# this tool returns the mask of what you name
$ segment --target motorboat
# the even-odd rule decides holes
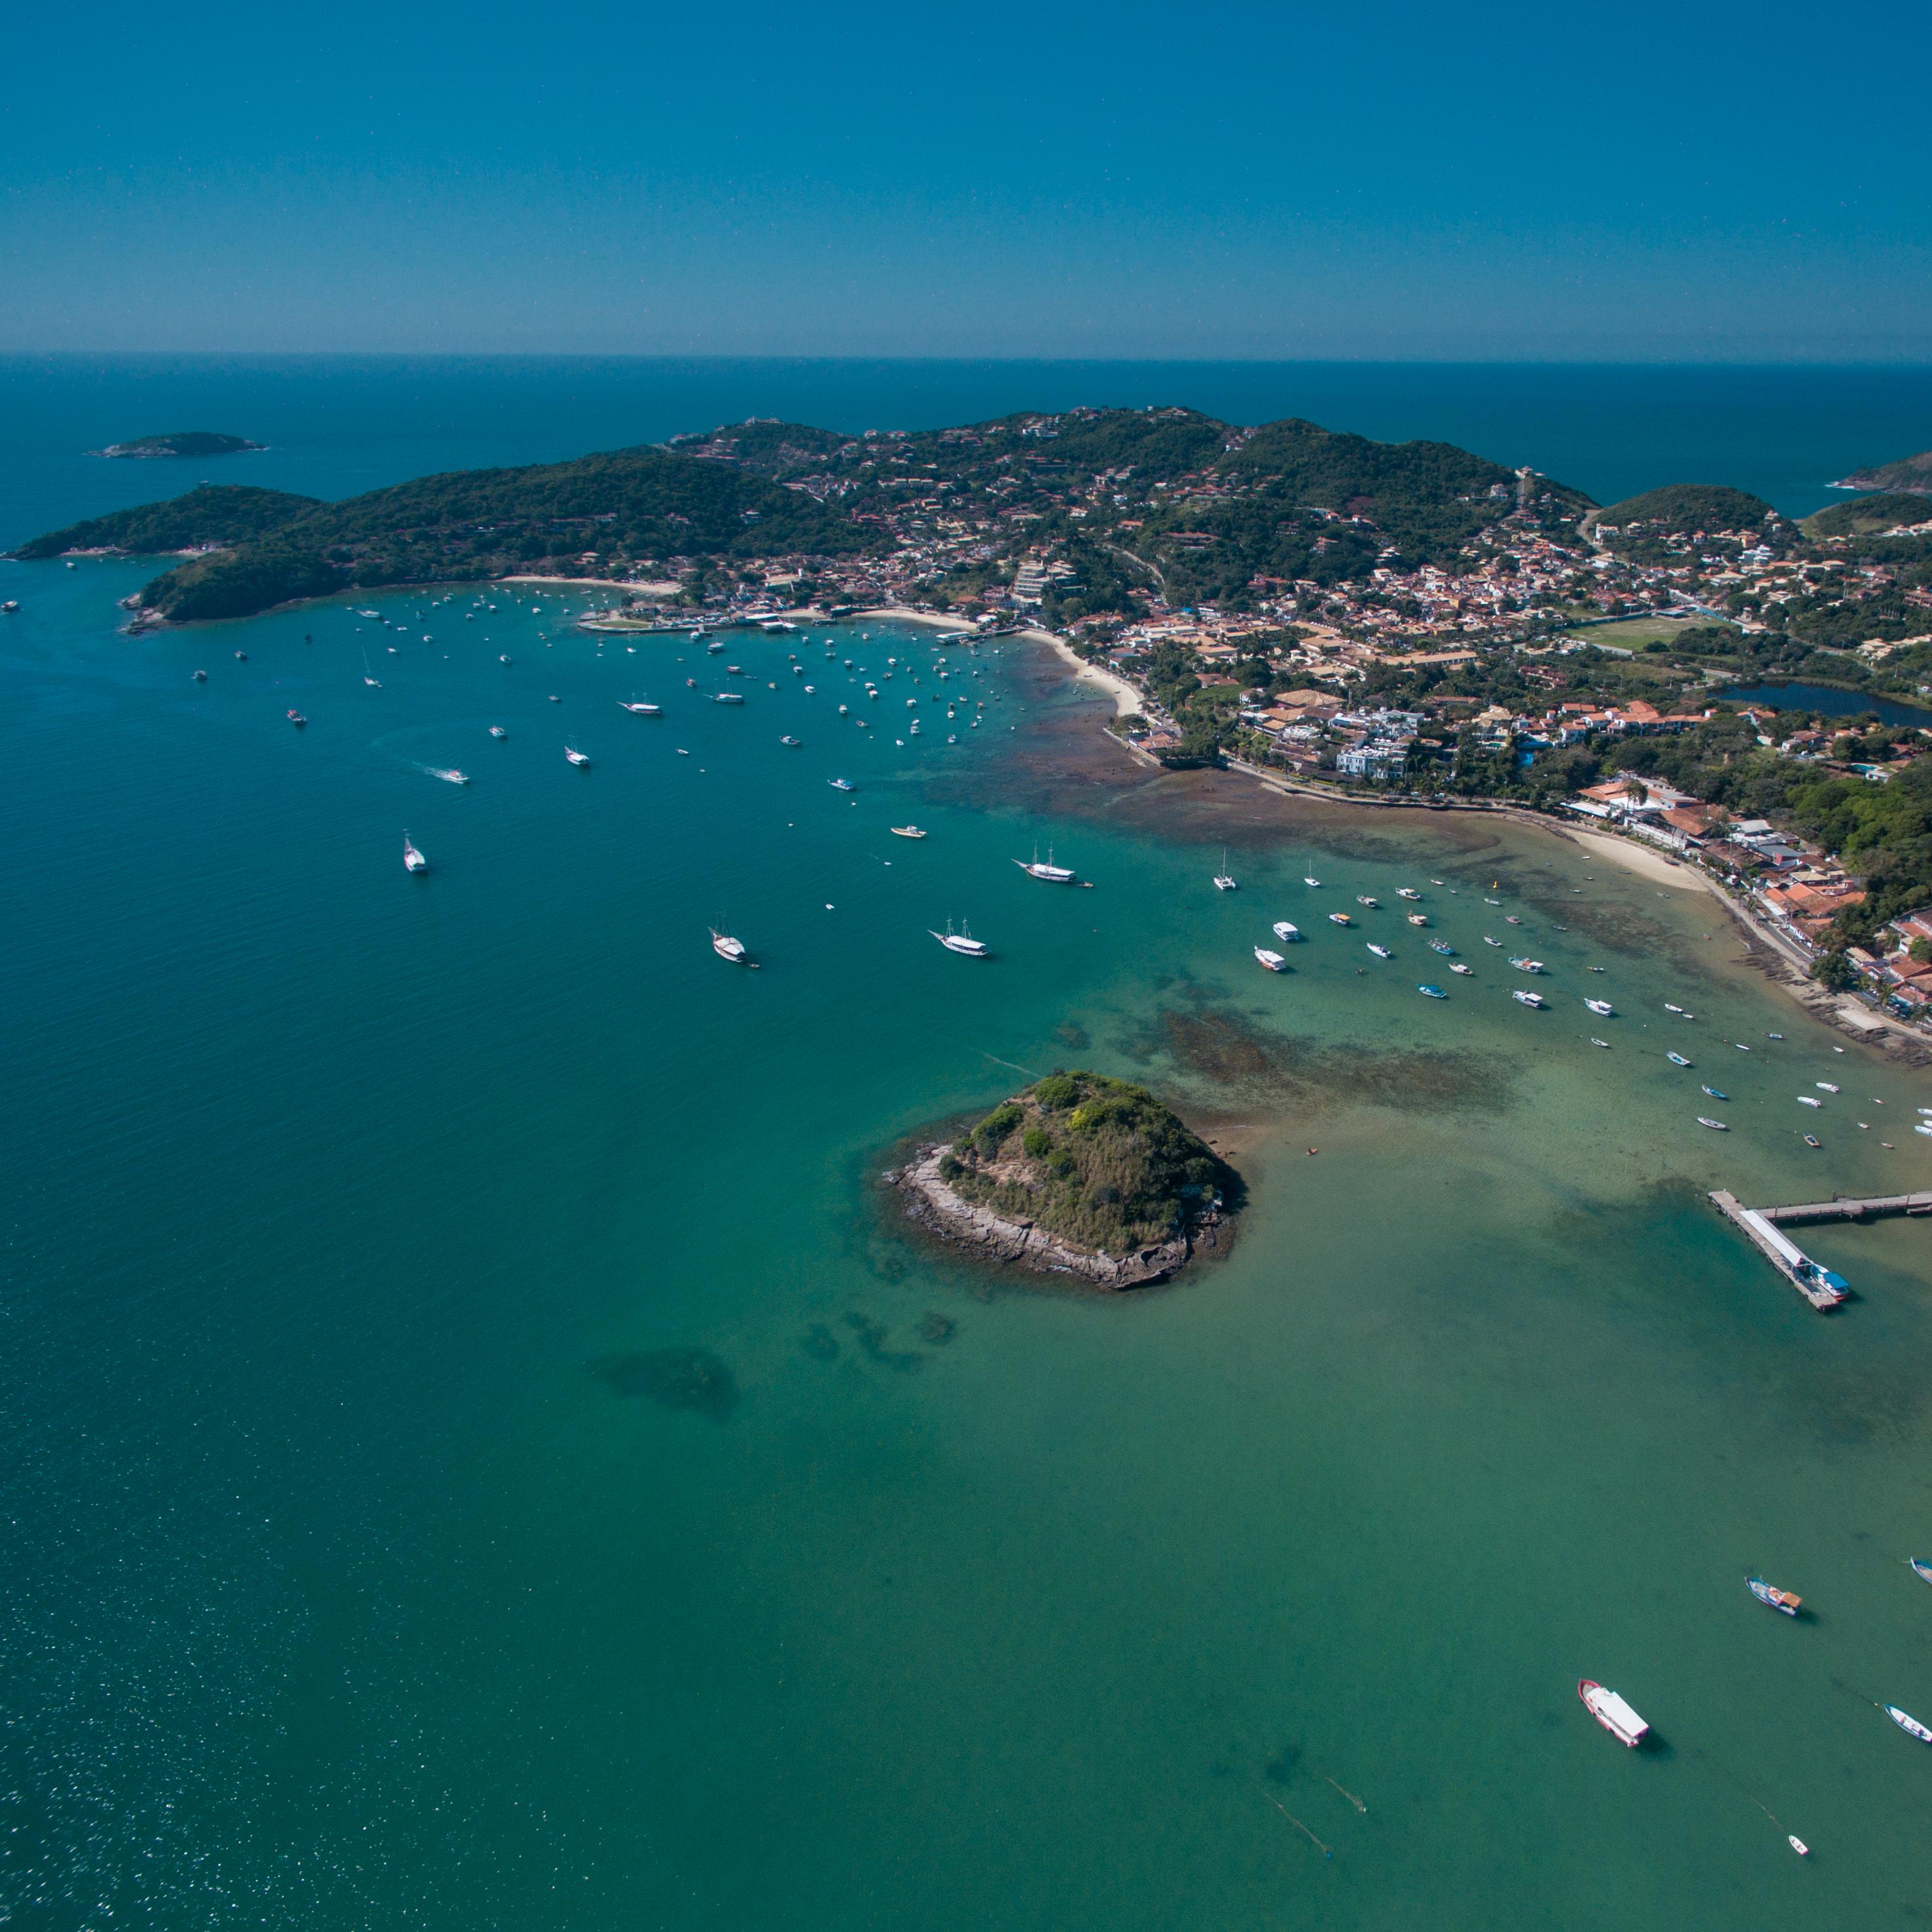
[[[1898,1727],[1922,1742],[1932,1744],[1932,1730],[1911,1717],[1897,1706],[1888,1703],[1883,1706],[1885,1712]]]
[[[1272,972],[1280,973],[1287,970],[1287,962],[1283,955],[1278,952],[1257,946],[1253,950],[1255,958],[1263,967]]]
[[[1760,1602],[1789,1616],[1796,1618],[1802,1600],[1798,1594],[1772,1586],[1754,1574],[1747,1579],[1747,1586],[1751,1594]]]
[[[1838,1085],[1833,1083],[1821,1080],[1814,1082],[1814,1085],[1820,1090],[1834,1094],[1838,1094],[1840,1090]]]
[[[1504,922],[1520,927],[1522,922],[1520,917],[1512,915],[1504,915]]]
[[[1511,996],[1516,1001],[1523,1005],[1540,1009],[1546,1004],[1541,994],[1521,989],[1514,989]]]
[[[932,934],[946,950],[964,956],[981,958],[989,956],[989,950],[986,944],[973,938],[962,922],[962,931],[956,934],[950,921],[944,933],[932,932]]]
[[[1525,957],[1511,957],[1510,962],[1513,968],[1526,974],[1540,974],[1544,969],[1542,962]]]
[[[710,932],[712,947],[718,956],[732,963],[747,963],[747,950],[741,940],[711,928]]]
[[[1330,922],[1345,927],[1353,925],[1352,916],[1342,913],[1332,913],[1327,916]]]
[[[506,739],[508,735],[506,729],[500,725],[496,725],[488,728],[489,735],[494,739],[500,740]]]
[[[1672,1064],[1682,1068],[1689,1068],[1692,1064],[1684,1057],[1673,1052],[1668,1052],[1665,1057]]]
[[[1397,889],[1397,896],[1409,901],[1420,901],[1422,896],[1419,891],[1412,888],[1404,887]]]
[[[1797,1097],[1799,1103],[1814,1108],[1822,1108],[1822,1102],[1810,1096],[1801,1095]]]
[[[587,767],[591,761],[588,755],[574,748],[566,746],[565,755],[568,763],[574,766]]]
[[[1922,1581],[1932,1584],[1932,1563],[1924,1559],[1914,1558],[1907,1559],[1909,1566]]]
[[[286,712],[286,718],[291,724],[298,728],[304,726],[308,721],[298,710],[291,707]]]
[[[802,744],[802,741],[794,736],[786,734],[782,736],[779,741],[782,746],[790,748],[799,748]]]
[[[511,664],[513,661],[510,656],[507,654],[499,654],[499,662],[507,665]]]
[[[1491,946],[1500,949],[1503,943],[1488,934],[1484,934],[1482,940],[1484,944]]]
[[[1036,847],[1031,862],[1014,861],[1030,877],[1047,882],[1072,884],[1076,874],[1072,868],[1058,867],[1054,861],[1051,847],[1048,860],[1043,862],[1039,860]]]
[[[1428,942],[1430,949],[1444,956],[1454,956],[1455,949],[1445,941],[1438,939]]]
[[[1639,1744],[1650,1728],[1622,1696],[1589,1679],[1579,1680],[1577,1694],[1596,1721],[1625,1746],[1633,1748]]]
[[[1697,1119],[1699,1124],[1708,1129],[1720,1131],[1728,1131],[1727,1124],[1709,1117],[1699,1116]]]
[[[1368,942],[1366,949],[1376,956],[1384,960],[1390,959],[1393,956],[1390,950],[1376,943]]]
[[[1363,906],[1372,909],[1378,908],[1378,900],[1372,896],[1357,895],[1357,902]]]
[[[905,826],[889,828],[893,835],[908,838],[922,839],[928,836],[926,832],[914,825],[910,824]]]
[[[1299,940],[1301,936],[1298,927],[1292,922],[1285,920],[1275,922],[1271,928],[1276,938],[1286,943],[1292,943]]]
[[[1438,1000],[1446,1000],[1448,996],[1444,990],[1434,986],[1425,983],[1418,985],[1418,991],[1424,996]]]
[[[425,872],[428,869],[428,862],[422,850],[416,846],[406,830],[404,852],[404,862],[406,872],[412,874]]]
[[[430,775],[444,782],[458,785],[467,785],[470,782],[467,776],[454,768],[429,768]]]
[[[197,669],[193,674],[193,681],[201,682],[207,682],[207,674],[204,669]]]
[[[1408,922],[1413,926],[1419,928],[1426,927],[1428,922],[1426,915],[1420,914],[1411,914],[1406,916]]]
[[[827,781],[831,788],[849,794],[855,791],[856,788],[851,782],[842,778],[834,778]]]
[[[1610,1001],[1586,998],[1583,1003],[1589,1011],[1604,1017],[1612,1016],[1614,1010]]]
[[[1451,962],[1450,970],[1452,973],[1464,976],[1473,976],[1472,968],[1460,961]]]
[[[1702,1084],[1702,1090],[1708,1096],[1721,1101],[1728,1100],[1729,1096],[1710,1084]]]

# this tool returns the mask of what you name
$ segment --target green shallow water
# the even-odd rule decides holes
[[[1052,662],[1018,645],[939,685],[929,637],[734,637],[750,703],[700,703],[718,665],[683,640],[593,646],[554,596],[480,622],[391,592],[404,644],[337,606],[130,642],[111,622],[138,565],[13,572],[26,607],[0,638],[6,1240],[4,1894],[18,1923],[375,1926],[1577,1926],[1910,1922],[1932,1876],[1921,1826],[1932,1766],[1867,1700],[1932,1714],[1932,1598],[1901,1559],[1930,1551],[1924,1230],[1900,1222],[1809,1238],[1862,1297],[1835,1319],[1814,1316],[1708,1208],[1713,1186],[1765,1200],[1928,1185],[1932,1144],[1908,1131],[1929,1083],[1822,1031],[1744,967],[1720,911],[1517,826],[1256,804],[1232,778],[1158,780],[1112,759]],[[1166,1289],[1109,1300],[980,1274],[908,1238],[874,1177],[902,1138],[1060,1064],[1144,1078],[1238,1148],[1252,1200],[1232,1256]],[[1576,1702],[1580,1675],[1621,1689],[1658,1728],[1658,1750],[1620,1751]],[[862,735],[828,714],[890,654],[906,662]],[[1478,976],[1460,982],[1400,920],[1404,883]],[[934,691],[986,698],[988,724],[948,748]],[[1038,840],[1097,889],[1043,887],[1015,868]],[[1796,1625],[1750,1604],[1753,1568],[1816,1606]],[[1536,1014],[1485,930],[1547,962]],[[1280,916],[1308,934],[1279,978],[1250,958]],[[963,916],[998,957],[958,961],[927,932]],[[712,958],[708,924],[744,937],[758,973]],[[908,691],[927,717],[917,744],[890,742]],[[436,869],[404,876],[405,826]],[[1213,891],[1224,843],[1242,890]]]

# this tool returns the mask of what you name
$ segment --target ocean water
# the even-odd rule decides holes
[[[1927,1237],[1905,1221],[1808,1236],[1860,1299],[1821,1319],[1710,1210],[1711,1187],[1764,1201],[1932,1186],[1932,1081],[1822,1029],[1751,969],[1715,902],[1527,826],[1288,804],[1222,774],[1152,776],[1112,751],[1051,656],[881,626],[598,645],[572,593],[370,598],[130,640],[116,626],[139,562],[0,567],[0,738],[4,1292],[0,1904],[21,1926],[878,1927],[1746,1927],[1774,1914],[1846,1929],[1911,1918],[1932,1877],[1922,1820],[1932,1762],[1872,1702],[1932,1715],[1932,1598],[1903,1559],[1929,1550]],[[1166,1288],[1110,1300],[970,1269],[909,1234],[875,1177],[904,1140],[1060,1064],[1146,1079],[1230,1149],[1252,1193],[1232,1255]],[[1620,1689],[1657,1727],[1656,1749],[1622,1751],[1578,1705],[1580,1676]],[[1456,979],[1400,917],[1404,884],[1474,976]],[[1793,1624],[1750,1602],[1748,1571],[1802,1592],[1816,1615]],[[1042,886],[1016,868],[1038,843],[1095,886]],[[1280,977],[1252,961],[1279,917],[1307,934]],[[1509,1000],[1519,949],[1544,962],[1543,1012]],[[965,918],[996,956],[962,961],[928,934]],[[717,961],[707,926],[742,935],[759,969]],[[709,704],[729,663],[748,704]],[[434,869],[404,874],[405,828]]]

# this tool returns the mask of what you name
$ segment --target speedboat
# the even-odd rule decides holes
[[[1546,1004],[1542,995],[1521,989],[1514,989],[1510,996],[1519,1003],[1528,1006],[1540,1008]]]
[[[1300,937],[1298,928],[1292,922],[1285,921],[1274,922],[1272,930],[1276,938],[1285,942],[1298,941]]]
[[[305,725],[307,721],[304,716],[292,706],[285,712],[288,721],[298,728]]]
[[[1673,1052],[1670,1052],[1665,1055],[1668,1060],[1680,1067],[1688,1068],[1692,1064],[1685,1058]]]
[[[1513,968],[1526,974],[1540,974],[1544,970],[1543,963],[1526,957],[1512,957],[1510,962]]]
[[[746,963],[747,951],[742,943],[735,938],[720,933],[712,928],[710,932],[712,949],[722,958],[732,963]]]
[[[1450,970],[1460,975],[1472,976],[1472,968],[1459,961],[1451,962]]]
[[[1453,956],[1455,949],[1445,941],[1438,939],[1428,942],[1430,949],[1444,956]]]
[[[1385,960],[1391,958],[1393,956],[1389,949],[1374,942],[1369,942],[1366,948],[1376,956]]]
[[[1583,1002],[1588,1010],[1601,1016],[1612,1016],[1614,1010],[1611,1002],[1586,998]]]
[[[1422,896],[1418,891],[1412,888],[1404,887],[1397,889],[1397,896],[1412,901],[1420,901]]]
[[[1285,956],[1278,952],[1257,946],[1253,949],[1254,956],[1261,964],[1272,972],[1280,973],[1288,970]]]
[[[1719,1131],[1728,1131],[1727,1124],[1708,1117],[1698,1116],[1698,1124],[1705,1127]]]
[[[1797,1097],[1799,1103],[1815,1108],[1822,1108],[1822,1102],[1814,1096],[1801,1095]]]
[[[406,872],[413,874],[428,870],[428,862],[424,854],[413,843],[406,830],[404,855]]]
[[[1648,1725],[1620,1695],[1586,1678],[1577,1682],[1577,1694],[1595,1720],[1627,1747],[1636,1747],[1648,1731]]]
[[[971,937],[969,929],[962,924],[962,930],[956,934],[950,920],[945,932],[932,932],[932,935],[947,950],[965,956],[980,958],[989,956],[989,950],[986,944]]]
[[[1922,1742],[1932,1744],[1932,1730],[1921,1724],[1894,1705],[1888,1703],[1883,1706],[1886,1713],[1902,1730]]]
[[[565,749],[565,754],[568,761],[574,766],[584,767],[589,766],[591,761],[588,755],[575,748],[566,746]]]
[[[783,746],[792,748],[796,748],[801,746],[802,741],[794,736],[787,734],[782,735],[779,742]]]
[[[489,735],[499,740],[506,739],[508,734],[506,728],[500,726],[493,726],[489,728]]]
[[[620,707],[634,715],[645,716],[657,716],[662,715],[662,706],[646,702],[620,700]]]
[[[1789,1616],[1796,1617],[1802,1601],[1798,1594],[1774,1588],[1754,1575],[1747,1578],[1748,1588],[1758,1601]]]
[[[827,782],[831,788],[845,793],[852,793],[856,789],[851,782],[842,778],[833,778]]]
[[[1444,1000],[1448,997],[1443,989],[1430,984],[1420,984],[1417,990],[1424,996],[1438,1000]]]
[[[1014,861],[1030,877],[1047,882],[1072,884],[1076,875],[1072,868],[1061,868],[1054,862],[1051,847],[1048,861],[1042,862],[1038,859],[1036,846],[1031,862]]]
[[[926,832],[915,826],[910,824],[905,826],[889,828],[893,835],[908,838],[920,839],[928,836]]]
[[[1327,916],[1330,922],[1345,927],[1352,925],[1352,916],[1340,913],[1332,913]]]
[[[467,776],[454,768],[445,769],[430,768],[431,776],[447,782],[458,785],[467,785],[470,782]]]
[[[1702,1090],[1706,1095],[1721,1101],[1728,1100],[1728,1095],[1708,1084],[1702,1084]]]

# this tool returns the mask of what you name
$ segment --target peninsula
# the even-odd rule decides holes
[[[910,1217],[946,1240],[990,1260],[1073,1276],[1107,1290],[1124,1290],[1171,1277],[1195,1254],[1225,1245],[1240,1180],[1204,1142],[1143,1088],[1094,1072],[1054,1072],[1004,1102],[954,1142],[924,1146],[904,1167],[884,1177],[904,1192]]]
[[[98,453],[109,458],[152,459],[206,457],[260,451],[267,446],[232,434],[201,430],[191,430],[147,436],[109,446]]]
[[[1932,494],[1932,450],[1890,462],[1861,468],[1834,484],[1834,488]]]

